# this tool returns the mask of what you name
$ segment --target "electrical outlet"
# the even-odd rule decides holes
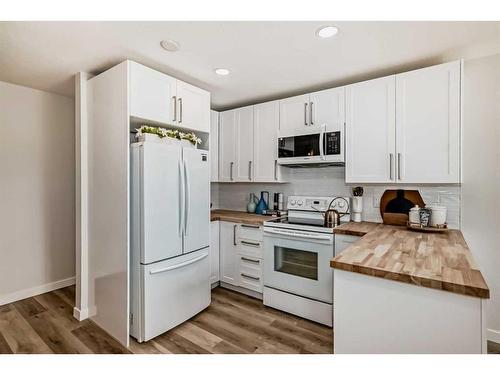
[[[379,208],[380,206],[380,196],[376,195],[373,195],[372,198],[372,204],[374,208]]]

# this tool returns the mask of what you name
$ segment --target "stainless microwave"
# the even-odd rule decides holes
[[[342,131],[330,129],[324,126],[318,128],[318,131],[306,134],[302,134],[286,136],[280,136],[278,139],[278,164],[290,166],[325,165],[344,165],[345,160],[344,151],[344,135]]]

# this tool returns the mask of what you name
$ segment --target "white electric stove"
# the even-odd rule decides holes
[[[349,208],[349,198],[343,197],[329,197],[289,196],[287,202],[288,216],[264,222],[264,287],[263,296],[264,304],[332,327],[333,285],[332,271],[329,264],[334,255],[334,241],[333,228],[324,226],[324,213],[329,207],[345,215],[341,217],[341,223],[350,221]]]

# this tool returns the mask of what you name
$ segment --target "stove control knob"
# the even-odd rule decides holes
[[[338,205],[339,205],[340,208],[344,208],[345,204],[343,201],[340,201]]]
[[[292,206],[296,204],[296,201],[295,200],[291,200],[290,202],[290,206],[291,204]]]
[[[303,204],[303,202],[304,201],[301,200],[297,201],[297,204],[300,206],[304,205]]]

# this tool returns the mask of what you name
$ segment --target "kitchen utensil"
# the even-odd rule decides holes
[[[363,201],[363,197],[358,195],[359,196],[354,196],[352,199],[352,207],[351,211],[352,216],[351,217],[354,222],[360,222],[362,221]]]
[[[265,199],[265,195],[267,194],[267,199],[269,199],[269,192],[265,191],[261,191],[261,194],[260,199],[255,210],[255,213],[258,214],[262,214],[264,210],[268,210],[268,205]]]
[[[416,224],[408,222],[406,227],[410,230],[422,232],[433,232],[438,233],[443,232],[447,232],[448,230],[447,224],[440,225],[433,227],[435,226],[428,226],[426,227],[419,224]]]
[[[420,217],[419,213],[420,211],[420,207],[417,205],[416,205],[410,209],[409,216],[409,222],[412,224],[420,224]]]
[[[249,197],[249,201],[246,208],[248,213],[255,213],[256,208],[257,206],[257,202],[258,200],[254,193],[250,193]]]
[[[284,194],[282,193],[278,193],[278,210],[280,211],[284,211]]]
[[[419,211],[420,220],[420,224],[422,227],[426,227],[429,226],[431,211],[429,208],[421,208]]]
[[[273,210],[278,210],[279,193],[274,193],[273,198]]]
[[[385,190],[380,201],[380,213],[383,219],[384,224],[405,226],[407,221],[409,220],[409,211],[413,206],[418,205],[421,207],[426,206],[418,190]]]
[[[363,188],[364,187],[357,186],[359,187],[355,187],[351,190],[353,191],[353,196],[356,197],[360,197],[362,196],[364,191]]]
[[[345,215],[349,212],[349,204],[348,200],[347,200],[342,197],[337,197],[332,200],[329,205],[327,210],[323,213],[324,219],[324,226],[327,227],[332,228],[337,226],[340,225],[340,218]],[[347,206],[345,213],[340,213],[336,210],[330,208],[335,201],[340,200],[340,199],[345,201]]]
[[[446,218],[447,208],[444,206],[430,205],[432,206],[427,206],[431,211],[430,217],[430,221],[429,225],[433,227],[440,225],[442,225],[446,223]]]

